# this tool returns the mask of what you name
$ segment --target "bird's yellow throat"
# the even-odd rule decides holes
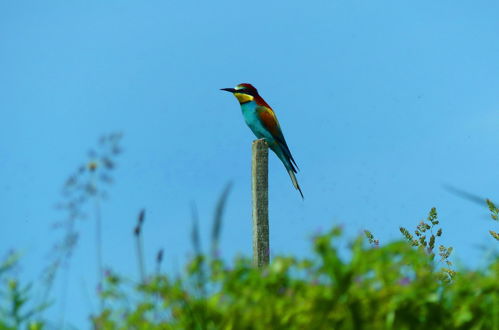
[[[234,93],[235,96],[241,104],[244,103],[252,101],[255,98],[252,96],[247,94],[241,93],[236,93],[238,92]]]

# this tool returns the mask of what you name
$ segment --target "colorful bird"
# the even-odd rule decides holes
[[[303,199],[303,194],[297,180],[295,175],[298,167],[295,162],[288,147],[276,116],[272,109],[258,93],[257,89],[250,84],[246,83],[242,83],[233,88],[224,88],[220,90],[231,92],[237,98],[241,106],[243,116],[247,124],[257,138],[264,139],[272,151],[277,155],[284,165],[290,175],[293,185],[300,193]]]

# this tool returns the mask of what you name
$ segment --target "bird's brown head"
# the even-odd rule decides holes
[[[259,96],[258,95],[258,92],[256,88],[252,85],[248,83],[240,83],[242,84],[238,84],[235,88],[224,88],[220,90],[222,90],[230,92],[237,98],[240,104],[242,104],[253,101],[255,97]]]

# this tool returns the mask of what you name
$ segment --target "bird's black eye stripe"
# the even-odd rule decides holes
[[[252,96],[256,96],[257,94],[257,92],[253,90],[247,89],[246,88],[244,89],[239,90],[236,92],[247,94]]]

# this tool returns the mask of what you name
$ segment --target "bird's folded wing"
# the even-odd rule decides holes
[[[291,160],[295,167],[298,168],[292,156],[283,134],[278,121],[272,109],[260,105],[257,109],[257,114],[260,121],[265,128],[271,133],[273,137],[279,144],[284,153],[289,160]],[[296,173],[296,168],[295,170],[291,164],[291,166]]]
[[[260,121],[263,127],[268,130],[277,141],[281,143],[285,143],[283,135],[276,117],[272,110],[268,108],[259,106],[257,109],[257,114]]]

